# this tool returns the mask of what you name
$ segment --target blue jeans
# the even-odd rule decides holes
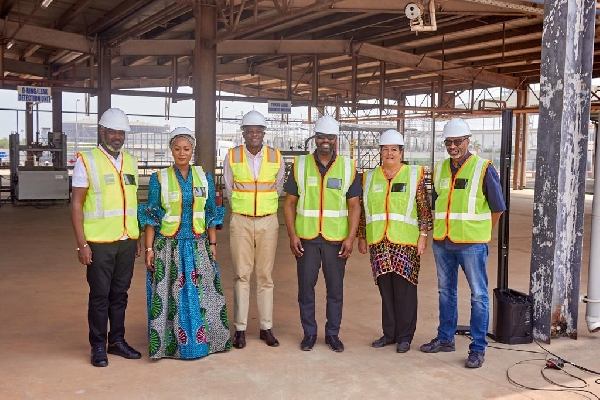
[[[434,241],[433,248],[437,270],[439,299],[439,323],[437,339],[441,341],[453,341],[457,325],[458,316],[457,301],[458,268],[460,264],[464,272],[471,291],[471,306],[470,329],[473,340],[469,347],[471,351],[484,352],[487,345],[486,337],[489,323],[489,309],[488,280],[486,266],[488,251],[488,244],[473,244],[460,249],[448,249]]]

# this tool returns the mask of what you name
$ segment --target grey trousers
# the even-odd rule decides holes
[[[318,331],[315,316],[315,286],[317,282],[320,268],[322,267],[326,285],[326,316],[325,335],[338,335],[342,319],[343,297],[343,282],[345,271],[346,259],[338,258],[338,253],[341,247],[340,243],[333,244],[329,243],[313,243],[302,241],[304,252],[303,256],[297,258],[298,296],[301,322],[305,335],[316,335]]]

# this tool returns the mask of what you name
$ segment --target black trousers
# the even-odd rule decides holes
[[[87,280],[90,287],[88,308],[89,340],[91,346],[106,345],[107,339],[109,343],[113,343],[124,340],[125,328],[124,323],[128,297],[128,290],[130,286],[133,273],[137,244],[136,240],[128,239],[110,243],[89,243],[92,254],[92,264],[87,266]],[[110,320],[110,332],[107,336],[107,329]]]
[[[317,324],[315,316],[315,286],[317,282],[320,268],[322,267],[326,285],[326,316],[325,335],[338,335],[342,319],[343,297],[343,283],[345,271],[346,260],[337,257],[342,244],[318,243],[309,243],[302,241],[304,252],[302,257],[297,258],[298,296],[301,322],[305,335],[317,335]]]
[[[388,273],[377,277],[377,283],[382,301],[382,323],[383,333],[387,341],[400,343],[405,342],[411,343],[416,329],[417,315],[417,286],[411,283],[401,276],[394,273]]]

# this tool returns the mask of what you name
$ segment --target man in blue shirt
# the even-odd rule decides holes
[[[470,330],[473,340],[469,347],[469,354],[464,366],[471,368],[478,368],[482,366],[487,344],[486,338],[489,322],[489,302],[487,269],[488,243],[491,239],[491,231],[506,208],[497,172],[491,162],[468,152],[471,134],[468,124],[460,118],[454,118],[445,125],[443,133],[444,142],[449,158],[438,163],[434,170],[433,182],[434,222],[433,246],[438,279],[439,305],[439,323],[437,336],[430,342],[421,346],[420,350],[427,353],[448,352],[455,351],[454,335],[456,330],[458,316],[457,303],[458,267],[462,267],[471,290],[471,307]]]

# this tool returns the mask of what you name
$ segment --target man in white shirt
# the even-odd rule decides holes
[[[242,118],[242,126],[245,145],[230,149],[224,161],[223,173],[226,195],[229,199],[232,211],[230,226],[230,242],[234,273],[234,323],[236,331],[234,335],[233,346],[239,349],[246,347],[245,333],[247,326],[251,274],[256,270],[258,312],[260,323],[260,331],[259,338],[271,347],[276,347],[280,344],[272,332],[273,320],[273,283],[272,276],[279,226],[277,215],[279,196],[283,185],[285,166],[282,156],[278,149],[262,145],[267,124],[264,116],[256,111],[251,111]]]
[[[73,173],[71,218],[76,238],[79,263],[87,266],[87,280],[90,288],[88,307],[89,340],[91,348],[91,364],[97,367],[108,366],[107,347],[108,340],[108,353],[131,359],[140,359],[142,354],[126,343],[124,321],[135,258],[140,255],[139,232],[137,217],[137,198],[138,178],[137,159],[121,150],[125,139],[125,132],[130,130],[128,118],[119,108],[111,108],[104,113],[99,122],[99,131],[103,142],[98,147],[78,153]]]

